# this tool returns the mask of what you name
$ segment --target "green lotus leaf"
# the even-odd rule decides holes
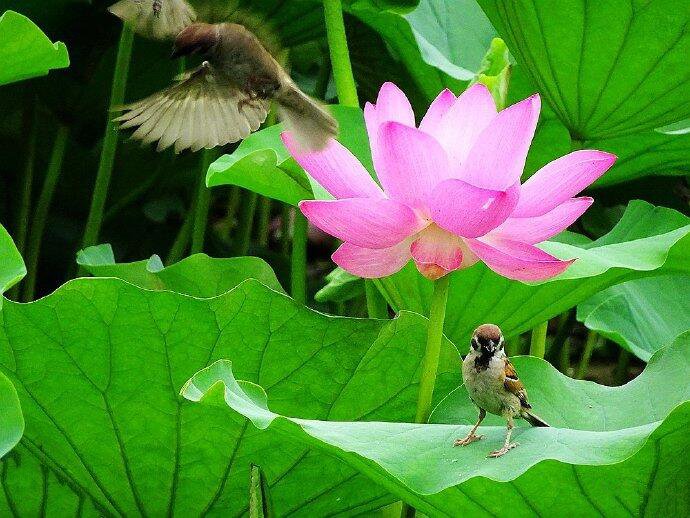
[[[204,254],[195,254],[167,267],[163,265],[159,257],[155,255],[148,260],[129,263],[116,263],[110,244],[91,246],[79,252],[76,261],[95,277],[113,277],[121,279],[145,289],[172,291],[196,297],[213,297],[226,292],[250,278],[255,279],[274,290],[285,293],[272,269],[263,259],[253,257],[212,258]]]
[[[197,373],[184,387],[182,394],[192,401],[206,400],[215,409],[224,402],[235,412],[250,419],[256,428],[294,443],[315,445],[357,470],[430,516],[501,515],[508,505],[514,515],[546,514],[556,497],[560,512],[577,512],[578,516],[598,516],[603,510],[617,509],[617,513],[664,515],[672,510],[685,515],[690,509],[690,495],[681,489],[690,482],[690,473],[679,466],[678,457],[690,444],[686,429],[690,421],[690,387],[685,381],[690,373],[690,335],[685,335],[672,345],[656,354],[642,376],[622,388],[611,388],[574,380],[561,374],[543,360],[527,357],[516,358],[515,364],[527,386],[535,409],[553,425],[548,428],[519,427],[514,435],[520,445],[499,460],[486,458],[487,451],[500,447],[506,429],[491,419],[482,429],[485,439],[462,448],[453,448],[453,439],[466,435],[476,417],[476,411],[462,386],[438,406],[431,419],[448,424],[364,423],[297,419],[269,409],[270,396],[256,383],[236,380],[231,362],[222,360]],[[639,411],[643,400],[646,411]]]
[[[667,343],[683,332],[690,328],[690,275],[674,274],[630,281],[611,287],[596,294],[578,305],[577,310],[577,318],[589,328],[618,343],[646,362],[658,348],[660,343]]]
[[[70,62],[66,46],[62,42],[52,43],[39,27],[32,22],[29,18],[13,11],[6,11],[0,18],[0,60],[2,64],[0,71],[0,85],[11,83],[47,74],[50,70],[68,67]]]

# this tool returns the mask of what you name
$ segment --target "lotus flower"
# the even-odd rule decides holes
[[[332,256],[334,262],[350,273],[365,278],[377,278],[394,274],[412,258],[419,271],[429,279],[437,279],[451,271],[469,267],[481,260],[502,277],[524,281],[539,281],[561,274],[574,260],[560,260],[534,246],[567,228],[594,202],[590,197],[574,197],[611,167],[616,156],[596,150],[579,150],[550,162],[521,185],[520,179],[539,116],[540,98],[534,95],[497,113],[493,98],[484,85],[476,84],[457,97],[447,89],[441,92],[431,105],[417,128],[409,100],[393,83],[385,83],[381,89],[375,105],[367,103],[364,113],[374,166],[380,187],[350,151],[333,139],[323,151],[303,152],[289,132],[282,133],[283,142],[297,162],[336,199],[301,201],[300,209],[312,224],[344,242]]]

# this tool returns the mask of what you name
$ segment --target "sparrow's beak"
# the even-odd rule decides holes
[[[496,344],[493,340],[489,340],[484,344],[482,346],[488,353],[492,354],[495,352],[496,348]]]

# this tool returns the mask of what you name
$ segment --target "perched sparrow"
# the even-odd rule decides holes
[[[193,8],[184,0],[121,0],[108,8],[110,12],[132,26],[137,33],[158,40],[165,40],[172,39],[187,26],[194,22],[196,18],[196,14]]]
[[[277,103],[281,119],[293,133],[298,143],[306,150],[321,150],[338,131],[338,123],[323,106],[302,92],[254,34],[243,25],[232,23],[211,24],[195,23],[186,25],[175,37],[173,58],[196,54],[205,60],[202,65],[181,77],[176,84],[149,97],[122,108],[124,114],[116,119],[123,128],[137,128],[131,137],[147,144],[158,141],[158,151],[174,145],[176,153],[188,148],[194,151],[235,142],[245,138],[259,127],[266,117],[272,100]],[[138,4],[144,9],[140,16],[149,22],[138,24],[145,27],[162,23],[165,16],[172,20],[184,19],[183,0],[124,0],[112,8],[124,2]],[[166,29],[160,28],[160,33],[166,33],[175,24],[167,24]],[[153,6],[160,3],[158,16]]]
[[[504,417],[507,421],[507,433],[503,447],[490,453],[488,457],[500,457],[518,445],[510,442],[514,418],[525,418],[532,426],[549,427],[547,423],[531,411],[531,406],[528,402],[527,393],[514,368],[504,352],[504,339],[498,326],[491,324],[485,324],[478,327],[473,333],[470,350],[463,362],[463,379],[471,399],[479,408],[479,419],[467,436],[454,442],[454,446],[465,446],[484,437],[474,434],[488,412]]]

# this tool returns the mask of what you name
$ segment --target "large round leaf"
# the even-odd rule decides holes
[[[0,61],[2,65],[0,69],[0,85],[6,84],[47,74],[50,70],[69,67],[69,58],[66,46],[60,42],[54,43],[28,18],[18,13],[11,11],[6,11],[0,18]]]
[[[690,328],[690,275],[675,274],[631,281],[603,290],[578,305],[577,310],[577,318],[589,328],[617,342],[646,362],[661,344],[669,342],[677,336]]]
[[[690,33],[686,30],[690,19],[690,4],[673,0],[587,2],[583,0],[566,0],[559,2],[557,8],[549,3],[530,0],[517,4],[508,0],[478,0],[480,4],[521,65],[525,66],[532,80],[575,137],[580,139],[605,138],[657,128],[690,117],[690,83],[687,79],[686,57],[690,51]]]
[[[265,386],[284,412],[308,418],[411,420],[413,416],[427,320],[409,312],[392,321],[330,317],[314,312],[252,279],[219,296],[204,299],[214,288],[225,260],[216,261],[197,256],[162,270],[143,264],[113,265],[111,256],[102,247],[81,255],[94,269],[108,275],[119,275],[148,289],[113,278],[75,280],[35,303],[21,305],[7,300],[0,314],[0,373],[9,377],[17,388],[27,422],[24,437],[2,465],[0,515],[72,514],[101,515],[198,515],[204,512],[240,515],[249,503],[249,463],[261,465],[278,515],[320,516],[332,512],[367,511],[392,501],[394,497],[350,468],[316,450],[255,433],[244,419],[228,419],[227,412],[185,403],[177,395],[185,380],[217,359],[230,357],[241,376]],[[445,340],[436,401],[459,383],[458,352]],[[167,290],[189,291],[194,297]]]
[[[561,374],[544,361],[534,358],[516,358],[516,365],[529,389],[533,406],[553,427],[545,428],[519,427],[514,435],[520,445],[499,460],[486,458],[487,451],[500,447],[506,429],[493,420],[481,429],[486,439],[462,448],[453,448],[453,439],[467,434],[477,414],[463,386],[441,403],[431,418],[446,424],[357,423],[298,419],[268,410],[270,399],[259,385],[234,379],[231,362],[220,361],[194,376],[185,386],[183,395],[194,402],[207,397],[213,408],[224,402],[267,434],[291,438],[295,443],[315,444],[431,516],[456,516],[470,512],[472,516],[501,515],[508,505],[514,515],[548,514],[556,496],[559,512],[585,516],[608,515],[615,509],[635,515],[661,515],[690,513],[690,494],[683,490],[690,481],[690,474],[677,459],[690,444],[686,429],[690,421],[690,387],[685,380],[690,374],[690,335],[657,354],[640,377],[623,388],[611,388],[574,380]],[[591,488],[598,485],[607,489],[590,494]],[[639,411],[643,400],[645,411]]]

